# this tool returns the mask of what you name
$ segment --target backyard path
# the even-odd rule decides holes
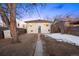
[[[40,38],[40,34],[38,34],[38,39],[37,40],[35,52],[34,56],[43,56],[43,47],[42,42]]]

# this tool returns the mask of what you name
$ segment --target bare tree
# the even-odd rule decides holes
[[[16,4],[14,3],[9,3],[8,6],[10,13],[10,29],[12,37],[12,42],[19,42],[17,31],[16,24]]]
[[[4,25],[3,26],[3,27],[7,26],[5,27],[9,27],[9,20],[7,16],[5,11],[4,11],[2,7],[0,7],[0,14]]]
[[[39,4],[33,3],[33,4],[18,4],[16,5],[16,3],[8,3],[8,4],[6,4],[7,9],[6,8],[0,8],[0,14],[1,14],[1,16],[4,23],[9,25],[8,27],[9,27],[11,34],[12,37],[12,42],[20,42],[18,38],[17,27],[16,27],[16,18],[18,16],[22,17],[22,15],[21,15],[22,13],[20,13],[21,12],[21,10],[19,10],[19,8],[22,8],[25,11],[28,12],[30,8],[30,11],[32,11],[32,7],[35,7],[38,6]],[[22,7],[20,5],[23,5]],[[2,10],[5,9],[5,11]],[[40,5],[42,5],[41,3]],[[17,7],[19,5],[19,7]],[[18,9],[16,10],[16,8]],[[10,19],[8,17],[10,17]],[[7,21],[8,23],[6,23]],[[8,16],[9,13],[9,16]],[[20,14],[19,13],[20,13]]]

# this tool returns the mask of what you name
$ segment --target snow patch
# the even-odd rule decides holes
[[[48,36],[57,40],[57,41],[61,41],[66,42],[71,44],[75,44],[75,45],[79,46],[79,36],[72,35],[68,34],[64,34],[58,33],[54,33],[52,34],[45,34],[43,35]]]

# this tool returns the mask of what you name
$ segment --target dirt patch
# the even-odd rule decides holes
[[[3,56],[32,56],[34,53],[35,47],[35,43],[37,39],[37,34],[22,34],[24,35],[20,35],[19,38],[21,42],[21,43],[12,44],[10,43],[8,44],[7,42],[6,45],[2,46],[0,49],[0,55]],[[3,43],[5,43],[4,41]]]
[[[44,45],[43,43],[44,49],[47,55],[52,56],[73,56],[71,55],[75,56],[79,55],[79,47],[74,45],[68,44],[70,43],[60,42],[56,41],[56,40],[49,37],[45,37],[44,35],[41,35],[41,37],[44,43]]]

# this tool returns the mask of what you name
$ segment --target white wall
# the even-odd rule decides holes
[[[26,23],[23,21],[16,19],[16,24],[17,28],[22,28],[26,29]],[[3,26],[3,23],[0,16],[0,26]],[[18,25],[19,23],[19,27]],[[23,26],[24,26],[24,27],[23,28]]]
[[[18,20],[17,19],[16,24],[17,28],[21,28],[26,29],[26,23],[22,21]],[[18,25],[19,23],[19,27]]]
[[[6,39],[7,38],[11,38],[10,30],[4,30],[4,38]]]
[[[42,24],[41,28],[41,32],[44,33],[50,33],[51,30],[51,22],[50,24],[49,22],[47,27],[45,24]],[[49,29],[50,31],[48,31]]]
[[[26,23],[25,23],[22,21],[17,20],[16,23],[17,28],[21,28],[26,29]],[[4,38],[6,39],[7,38],[11,38],[10,30],[4,30]],[[19,23],[19,27],[18,25]],[[24,28],[23,26],[24,24]]]
[[[27,25],[27,33],[36,33],[39,32],[35,29],[37,29],[37,27],[36,25],[38,24],[32,23],[33,24],[29,23]],[[32,27],[29,26],[32,25]],[[30,31],[33,30],[33,32]]]
[[[27,33],[38,33],[38,29],[40,25],[41,27],[41,33],[50,33],[51,30],[51,23],[28,23],[27,26]],[[45,25],[48,24],[48,26]],[[32,25],[32,27],[29,26]],[[33,32],[30,31],[33,30]],[[48,31],[49,29],[50,31]]]

